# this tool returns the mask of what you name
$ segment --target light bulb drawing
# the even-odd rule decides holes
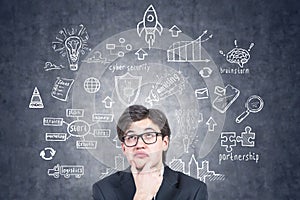
[[[52,48],[53,48],[55,52],[59,52],[63,57],[67,56],[69,64],[69,67],[71,71],[76,71],[78,68],[78,64],[80,56],[80,54],[84,55],[86,50],[91,51],[88,47],[87,42],[89,38],[89,36],[84,25],[80,24],[78,28],[71,28],[70,30],[65,28],[64,28],[58,32],[60,33],[56,36],[56,41],[52,42]]]
[[[77,36],[69,36],[65,41],[65,46],[67,50],[68,53],[67,53],[70,66],[70,69],[73,70],[77,70],[78,67],[79,51],[81,49],[82,45],[82,43],[79,37]]]

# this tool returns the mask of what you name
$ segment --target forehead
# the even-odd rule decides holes
[[[131,131],[134,132],[143,131],[147,130],[160,131],[159,126],[154,123],[153,122],[153,121],[148,118],[138,121],[134,122],[132,122],[126,131],[127,132]]]

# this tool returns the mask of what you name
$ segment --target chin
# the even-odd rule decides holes
[[[134,159],[135,162],[137,167],[142,167],[149,161],[147,159],[143,158],[138,158]]]

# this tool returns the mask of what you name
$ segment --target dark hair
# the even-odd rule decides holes
[[[145,119],[149,119],[160,128],[160,132],[161,132],[163,138],[168,135],[168,139],[170,139],[170,135],[171,133],[167,118],[163,112],[157,109],[148,109],[145,107],[141,105],[132,105],[125,109],[125,110],[118,120],[117,129],[118,136],[119,140],[123,142],[123,137],[126,131],[133,122],[139,121]],[[163,159],[165,162],[165,152],[163,155]]]

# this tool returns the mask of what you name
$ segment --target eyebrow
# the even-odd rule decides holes
[[[144,132],[147,131],[156,131],[156,130],[150,127],[148,127],[143,130]],[[127,131],[127,133],[126,131],[124,135],[126,135],[130,133],[134,133],[136,131],[130,130]]]

